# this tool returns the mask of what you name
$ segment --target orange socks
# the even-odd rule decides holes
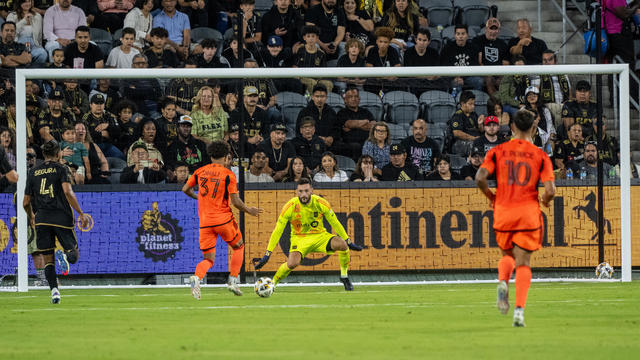
[[[517,307],[524,308],[526,302],[528,291],[529,290],[532,276],[531,270],[529,266],[523,266],[516,267],[515,288],[516,286],[516,297],[515,306]]]
[[[233,249],[233,252],[231,257],[231,261],[229,267],[230,272],[230,276],[235,277],[239,276],[240,269],[241,269],[244,257],[244,244],[237,249]]]
[[[505,255],[500,259],[498,266],[499,278],[500,281],[505,281],[508,283],[511,278],[513,271],[515,267],[515,261],[513,257]]]
[[[195,274],[199,279],[203,279],[208,271],[213,265],[213,261],[212,261],[208,259],[203,259],[196,267]]]

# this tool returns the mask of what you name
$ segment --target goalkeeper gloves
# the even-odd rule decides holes
[[[363,247],[355,243],[351,242],[351,240],[349,239],[346,240],[349,249],[350,249],[354,251],[362,251],[363,249]]]
[[[269,260],[271,253],[271,252],[267,250],[265,253],[265,255],[260,259],[258,261],[254,266],[256,270],[258,270],[262,268]],[[256,258],[255,260],[257,260]]]

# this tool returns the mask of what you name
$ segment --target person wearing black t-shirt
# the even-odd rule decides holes
[[[268,166],[271,170],[270,174],[274,181],[280,181],[287,173],[289,163],[296,155],[295,149],[291,142],[286,140],[286,135],[288,130],[285,124],[279,123],[271,124],[270,134],[270,138],[265,140],[257,146],[258,151],[263,151],[266,155],[268,159]]]
[[[268,124],[266,111],[257,106],[259,93],[256,87],[248,86],[244,88],[243,99],[244,103],[242,107],[237,108],[231,112],[228,123],[231,124],[240,124],[241,119],[245,120],[243,124],[244,136],[246,137],[249,144],[256,145],[262,141],[267,131],[269,124]]]
[[[468,30],[467,25],[461,24],[455,25],[455,42],[447,42],[441,52],[441,65],[448,66],[475,66],[479,65],[478,58],[478,51],[474,44],[468,40]],[[455,77],[453,80],[453,86],[461,90],[462,86],[466,85],[478,90],[482,90],[483,86],[483,78],[476,76],[470,76],[466,77]]]
[[[267,39],[273,36],[277,36],[281,38],[283,43],[284,48],[292,49],[301,39],[298,32],[304,26],[304,20],[300,17],[291,4],[291,0],[274,0],[274,6],[262,16],[262,38]]]
[[[418,14],[412,11],[411,7],[415,5],[410,1],[393,1],[390,9],[382,19],[379,26],[385,26],[390,28],[395,32],[395,37],[392,41],[393,46],[397,47],[403,53],[413,42],[413,38],[420,25],[421,18]],[[427,24],[423,22],[423,27],[427,27]]]
[[[315,123],[315,134],[319,136],[324,142],[329,151],[336,153],[343,153],[335,151],[334,147],[341,143],[340,136],[340,129],[335,111],[328,105],[326,104],[328,91],[321,85],[316,85],[313,89],[311,100],[305,108],[300,111],[296,124],[296,128],[299,132],[301,121],[308,116],[314,119]]]
[[[376,41],[376,45],[370,49],[364,63],[368,67],[397,67],[401,66],[401,62],[400,57],[396,49],[390,45],[394,35],[394,31],[387,27],[380,27],[375,30]],[[370,78],[364,86],[364,90],[377,94],[383,89],[386,91],[390,91],[394,88],[389,83],[393,82],[397,78]]]
[[[591,101],[590,96],[591,85],[585,80],[581,80],[576,83],[575,100],[566,101],[562,109],[562,124],[558,128],[558,138],[561,140],[568,139],[568,130],[573,123],[577,123],[581,125],[584,138],[591,136],[593,132],[593,126],[594,120],[597,116],[597,108],[596,103]]]
[[[444,181],[457,180],[462,180],[461,176],[456,172],[451,169],[450,160],[449,155],[442,155],[436,159],[436,170],[426,177],[426,180]]]
[[[283,38],[273,35],[268,38],[266,45],[260,52],[259,60],[261,63],[261,67],[270,68],[283,68],[290,67],[291,65],[293,55],[290,48],[283,48]],[[272,80],[278,92],[289,91],[299,93],[303,92],[303,86],[299,80],[292,78],[277,78]]]
[[[405,181],[422,180],[423,178],[417,167],[408,161],[406,161],[407,157],[406,151],[402,144],[393,144],[390,148],[390,162],[382,168],[382,173],[381,180],[386,181]]]
[[[374,116],[369,110],[359,107],[360,101],[360,96],[358,88],[354,86],[350,86],[346,91],[344,95],[345,108],[341,109],[337,115],[337,121],[338,125],[342,130],[342,138],[351,151],[351,157],[355,160],[359,158],[362,152],[362,146],[369,136],[371,128],[375,122]]]
[[[300,127],[296,136],[292,141],[296,154],[302,158],[306,167],[307,167],[311,173],[320,167],[322,155],[327,149],[325,143],[315,132],[315,127],[316,123],[312,116],[304,116],[299,122]]]
[[[364,46],[361,41],[355,38],[351,38],[346,43],[345,48],[347,52],[338,59],[337,67],[365,67],[365,60],[361,55],[364,51]],[[365,79],[340,77],[334,82],[334,86],[343,91],[350,85],[361,86],[367,81]]]
[[[324,51],[317,47],[320,30],[317,26],[307,25],[302,30],[304,45],[298,49],[293,59],[293,67],[327,67],[327,57]],[[301,78],[300,82],[304,85],[308,93],[312,93],[313,89],[318,83],[323,85],[329,93],[333,88],[333,83],[329,80],[319,80],[312,78]]]
[[[484,134],[475,139],[472,146],[478,149],[485,154],[490,150],[505,141],[497,135],[500,129],[499,120],[497,117],[492,115],[493,116],[487,116],[484,120]]]
[[[342,12],[343,10],[346,21],[346,27],[345,40],[353,39],[357,39],[365,46],[372,45],[372,32],[374,29],[374,22],[366,11],[358,9],[356,0],[344,0]]]
[[[531,35],[532,29],[528,19],[523,18],[517,20],[517,32],[518,36],[511,39],[508,43],[509,51],[512,56],[521,55],[525,58],[525,65],[538,65],[542,63],[542,53],[548,49],[546,44],[543,40],[536,38]]]
[[[343,41],[345,34],[346,19],[343,12],[338,10],[336,4],[337,0],[322,0],[321,4],[309,8],[305,15],[305,21],[306,25],[312,25],[316,26],[321,30],[320,33],[318,44],[329,60],[338,58],[338,46]]]
[[[419,28],[415,36],[415,45],[407,49],[404,54],[403,63],[404,67],[413,66],[440,66],[439,53],[434,49],[429,47],[431,39],[431,33],[429,29],[423,28]],[[423,92],[429,90],[437,90],[448,91],[447,79],[436,76],[426,76],[428,77],[413,79],[411,86],[412,92],[418,96]]]
[[[10,185],[7,183],[17,183],[18,179],[18,175],[16,171],[12,169],[12,167],[7,158],[4,148],[0,145],[0,175],[2,176],[2,180],[0,180],[0,191],[4,190],[2,185]]]
[[[104,56],[98,46],[90,42],[90,34],[89,27],[85,26],[79,26],[75,31],[75,41],[69,44],[64,50],[64,64],[70,68],[104,68]]]
[[[453,144],[457,141],[463,141],[472,142],[481,135],[481,132],[478,123],[484,121],[484,115],[479,116],[475,111],[475,95],[470,91],[465,91],[461,94],[459,103],[460,109],[456,111],[449,121],[449,124],[453,138],[451,143]]]
[[[484,158],[484,154],[480,148],[473,147],[469,156],[467,164],[461,168],[460,172],[460,176],[463,180],[470,181],[474,181],[477,172],[479,168],[482,164]],[[495,180],[495,173],[490,176],[494,178],[489,180]]]
[[[166,41],[168,38],[168,30],[158,27],[152,29],[149,34],[151,38],[152,46],[143,52],[145,56],[147,56],[149,68],[173,68],[178,67],[179,63],[176,53],[165,48]]]
[[[440,156],[440,147],[438,143],[426,136],[427,128],[427,124],[425,120],[421,119],[417,119],[412,122],[412,135],[405,138],[401,143],[407,152],[407,160],[418,168],[423,177],[434,169],[434,160]]]
[[[493,17],[487,20],[485,28],[485,33],[477,36],[472,41],[472,43],[478,51],[479,63],[481,65],[491,66],[500,65],[509,65],[510,54],[507,45],[503,40],[498,38],[501,24],[497,18]],[[497,91],[500,77],[492,76],[486,76],[485,81],[488,93],[491,95]]]

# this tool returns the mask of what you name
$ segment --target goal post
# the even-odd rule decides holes
[[[450,77],[463,76],[518,75],[544,74],[555,75],[619,75],[620,85],[619,97],[620,135],[620,201],[621,267],[622,271],[621,280],[625,282],[631,281],[631,190],[630,134],[629,85],[629,69],[627,64],[609,64],[607,65],[564,65],[506,66],[494,67],[484,66],[462,67],[403,67],[381,68],[374,67],[360,68],[296,68],[202,69],[22,69],[16,69],[16,95],[17,117],[16,123],[17,149],[16,158],[19,177],[17,190],[18,272],[17,290],[23,292],[28,290],[27,217],[22,205],[24,197],[27,170],[26,159],[26,109],[25,80],[30,79],[85,79],[108,78],[115,79],[178,78],[238,79],[275,78],[334,78],[338,77],[361,78],[446,76]]]

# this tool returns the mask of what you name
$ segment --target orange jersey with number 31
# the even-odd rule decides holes
[[[491,149],[486,155],[481,167],[486,169],[491,174],[495,172],[497,183],[496,197],[494,205],[494,229],[498,231],[522,231],[538,229],[542,226],[540,211],[538,186],[539,182],[554,181],[554,175],[551,161],[547,154],[530,142],[517,139],[513,139]]]
[[[209,164],[197,169],[187,182],[190,187],[198,186],[198,214],[201,227],[220,225],[228,222],[233,218],[233,214],[228,202],[229,194],[238,193],[236,178],[232,171],[221,165],[217,164]]]

